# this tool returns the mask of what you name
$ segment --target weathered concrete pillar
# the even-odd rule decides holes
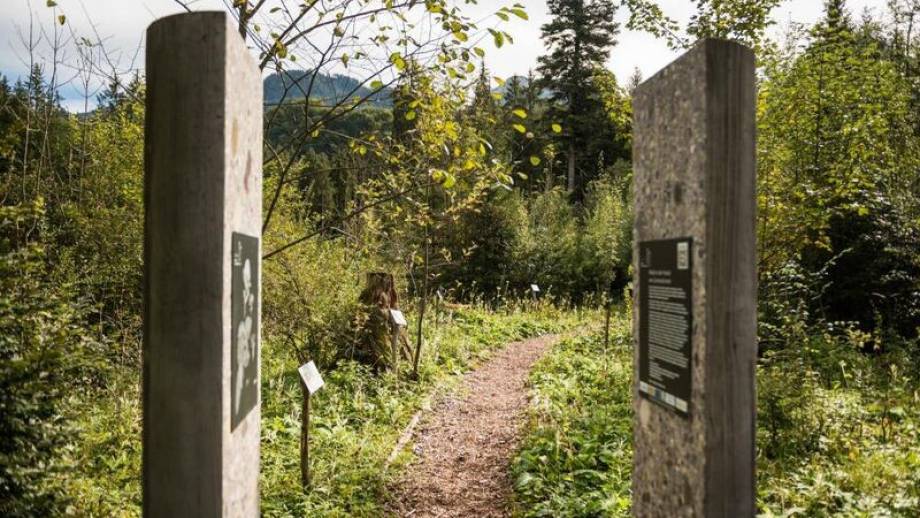
[[[754,58],[751,50],[734,43],[707,39],[636,89],[634,104],[634,179],[635,189],[634,268],[639,277],[634,307],[635,357],[633,512],[638,517],[746,517],[755,515],[755,374],[756,344],[755,205],[755,103]]]
[[[147,31],[147,78],[145,156],[145,293],[143,381],[143,510],[147,517],[258,517],[258,494],[260,395],[259,391],[262,90],[260,71],[230,20],[222,11],[176,15],[156,21]]]

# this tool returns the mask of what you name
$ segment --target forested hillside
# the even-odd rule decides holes
[[[391,105],[390,92],[386,89],[375,91],[355,78],[342,74],[327,75],[321,72],[314,74],[310,72],[301,70],[288,70],[271,74],[263,80],[263,95],[265,104],[272,105],[291,100],[309,98],[331,105],[344,101],[366,99],[369,103],[382,106],[387,106]]]
[[[754,49],[757,57],[758,507],[765,516],[915,516],[920,514],[920,30],[918,0],[890,0],[871,13],[851,12],[845,0],[825,0],[821,20],[810,26],[793,25],[776,42],[765,35],[778,0],[736,1],[697,0],[691,21],[683,27],[650,1],[548,0],[551,21],[540,29],[545,50],[534,70],[503,80],[488,71],[489,55],[474,42],[486,37],[498,47],[541,43],[512,41],[513,25],[531,23],[522,5],[497,6],[490,20],[473,24],[459,3],[436,0],[423,5],[345,1],[340,9],[315,2],[256,14],[263,2],[232,2],[264,78],[262,345],[262,511],[265,516],[379,516],[385,511],[389,485],[412,454],[387,460],[403,429],[432,393],[450,387],[507,341],[553,332],[572,332],[530,374],[534,405],[513,464],[515,512],[525,516],[620,516],[629,513],[632,237],[632,93],[642,76],[617,77],[606,67],[623,29],[644,30],[681,51],[705,36],[736,40]],[[36,58],[29,76],[0,78],[0,516],[136,516],[140,514],[145,78],[107,73],[100,40],[73,44],[72,63]],[[361,297],[369,271],[393,274],[417,364],[381,370],[364,356],[370,307]],[[317,401],[313,491],[302,492],[297,465],[301,414],[296,368],[313,359],[328,381]],[[81,116],[63,109],[62,71],[107,83]],[[64,2],[47,2],[49,40],[69,29]],[[602,309],[614,308],[611,348],[601,345]],[[422,42],[412,16],[427,20],[439,33]],[[265,18],[274,26],[251,27]]]

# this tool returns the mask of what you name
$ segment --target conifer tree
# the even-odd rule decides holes
[[[549,0],[548,7],[553,19],[542,27],[542,37],[549,53],[540,57],[538,70],[541,75],[541,85],[551,93],[553,104],[551,115],[559,120],[564,128],[562,149],[566,155],[568,165],[567,176],[567,188],[577,200],[586,182],[583,177],[580,183],[576,177],[579,159],[594,131],[595,118],[603,115],[603,104],[593,84],[595,71],[604,66],[615,43],[618,27],[614,20],[617,4],[604,0]],[[594,167],[594,157],[584,157],[585,167]]]

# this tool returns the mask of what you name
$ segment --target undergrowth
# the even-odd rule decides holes
[[[537,363],[530,377],[532,388],[532,408],[528,432],[512,464],[512,474],[516,491],[515,514],[531,517],[628,516],[632,453],[631,395],[630,384],[632,367],[628,316],[614,315],[611,324],[611,338],[608,350],[604,350],[603,333],[595,333],[566,339],[554,346],[550,353]]]
[[[845,326],[804,329],[785,350],[767,353],[758,361],[757,470],[758,509],[762,516],[920,517],[920,367],[909,360],[918,344],[864,333]],[[533,404],[526,437],[512,464],[516,495],[516,514],[523,516],[628,516],[630,512],[632,353],[629,317],[625,314],[613,320],[610,350],[604,351],[602,333],[561,341],[536,366],[531,376]],[[865,352],[866,343],[878,344],[875,352]]]
[[[262,358],[261,515],[274,517],[333,516],[380,516],[386,496],[384,490],[389,476],[400,469],[407,455],[400,456],[387,471],[383,467],[405,425],[433,391],[444,389],[506,342],[567,329],[579,324],[585,316],[582,312],[556,309],[544,304],[495,312],[476,306],[464,306],[442,314],[437,325],[431,320],[426,325],[426,342],[418,381],[408,381],[408,373],[375,376],[364,366],[348,361],[322,373],[327,384],[311,399],[311,433],[310,440],[312,487],[305,493],[300,485],[299,458],[301,391],[294,354],[288,347],[268,336],[263,343]],[[141,515],[141,413],[139,371],[110,372],[107,384],[91,394],[70,394],[64,403],[76,420],[73,435],[61,451],[65,462],[75,468],[48,482],[72,498],[68,513],[79,516],[132,517]]]

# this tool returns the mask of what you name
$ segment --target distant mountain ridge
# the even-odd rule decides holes
[[[356,99],[362,99],[370,95],[369,104],[385,107],[392,106],[392,89],[386,88],[372,95],[374,90],[366,85],[361,85],[361,81],[347,75],[318,73],[311,88],[312,72],[305,70],[292,70],[282,74],[274,73],[266,77],[263,81],[263,95],[264,103],[271,105],[305,98],[305,93],[309,90],[310,98],[330,105]]]

